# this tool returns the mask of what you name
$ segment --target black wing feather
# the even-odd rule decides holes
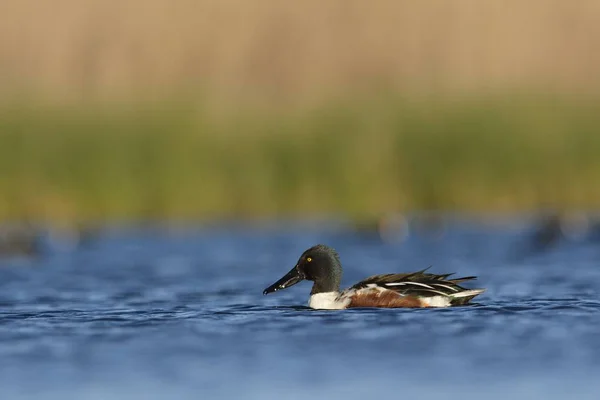
[[[427,297],[443,295],[447,296],[467,290],[459,285],[459,283],[476,279],[475,275],[453,279],[447,279],[454,273],[444,274],[432,274],[426,272],[430,267],[422,270],[410,273],[388,274],[373,275],[355,284],[351,289],[359,289],[367,287],[369,285],[376,285],[386,289],[395,291],[403,295]]]

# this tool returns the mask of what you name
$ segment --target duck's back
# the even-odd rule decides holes
[[[471,276],[454,279],[447,279],[451,274],[445,274],[439,275],[427,273],[423,270],[411,273],[373,275],[361,281],[344,291],[341,296],[350,300],[349,307],[384,307],[388,308],[407,307],[444,307],[468,304],[473,298],[485,291],[484,289],[466,289],[460,286],[459,283],[476,279],[476,277]]]

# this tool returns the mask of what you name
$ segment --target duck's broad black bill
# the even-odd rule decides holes
[[[284,276],[276,282],[264,290],[263,293],[264,295],[281,290],[288,288],[296,284],[305,279],[304,274],[299,270],[298,266],[296,266],[291,270]]]

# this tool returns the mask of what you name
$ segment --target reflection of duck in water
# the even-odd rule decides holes
[[[78,225],[46,230],[38,228],[30,224],[20,224],[15,226],[6,226],[0,229],[0,257],[41,257],[46,252],[50,250],[63,251],[72,251],[91,244],[97,235],[97,231],[90,226]]]
[[[430,241],[436,241],[443,238],[448,228],[448,222],[442,213],[434,212],[427,212],[416,216],[414,216],[412,224],[413,230],[416,235]]]
[[[406,217],[399,213],[389,213],[368,219],[360,220],[353,225],[353,231],[358,234],[364,239],[373,239],[385,243],[402,243],[412,234],[431,241],[435,241],[441,239],[444,235],[447,228],[447,224],[442,214],[438,213],[431,212],[427,213],[417,214],[412,217]]]
[[[596,243],[600,242],[600,221],[598,216],[593,217],[595,218],[590,218],[588,239],[592,242]]]
[[[563,232],[561,227],[562,223],[561,217],[557,214],[544,216],[536,225],[529,241],[531,251],[536,252],[546,250],[557,245],[564,237]]]
[[[369,240],[373,239],[379,242],[388,243],[401,243],[409,236],[409,225],[407,220],[402,214],[396,213],[388,213],[376,217],[363,219],[356,221],[353,225],[353,232],[359,235],[360,238]]]
[[[468,304],[473,298],[485,291],[485,289],[465,289],[458,284],[477,278],[472,276],[454,279],[447,279],[451,274],[438,275],[425,273],[426,270],[408,273],[376,275],[371,276],[340,292],[340,284],[342,273],[342,268],[338,253],[330,247],[320,244],[307,249],[300,257],[295,266],[286,275],[263,291],[264,295],[288,288],[304,280],[314,281],[308,306],[315,309],[338,309],[374,307],[379,308],[407,308],[446,307],[464,305]]]
[[[20,226],[0,228],[0,257],[39,257],[43,250],[42,240],[38,232],[32,227],[28,225],[20,225]]]
[[[530,237],[524,245],[521,253],[532,254],[551,250],[564,241],[575,241],[580,240],[586,237],[590,230],[590,221],[586,215],[578,213],[570,213],[554,212],[544,214],[540,217],[534,227]]]
[[[99,231],[90,225],[79,223],[71,225],[57,226],[48,231],[47,235],[49,246],[58,251],[67,252],[72,251],[86,247],[92,244],[97,237]]]

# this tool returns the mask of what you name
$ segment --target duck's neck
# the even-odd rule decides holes
[[[310,294],[313,295],[321,293],[332,293],[330,292],[339,293],[340,283],[341,282],[333,280],[328,280],[324,281],[318,280],[313,283],[312,289]]]

